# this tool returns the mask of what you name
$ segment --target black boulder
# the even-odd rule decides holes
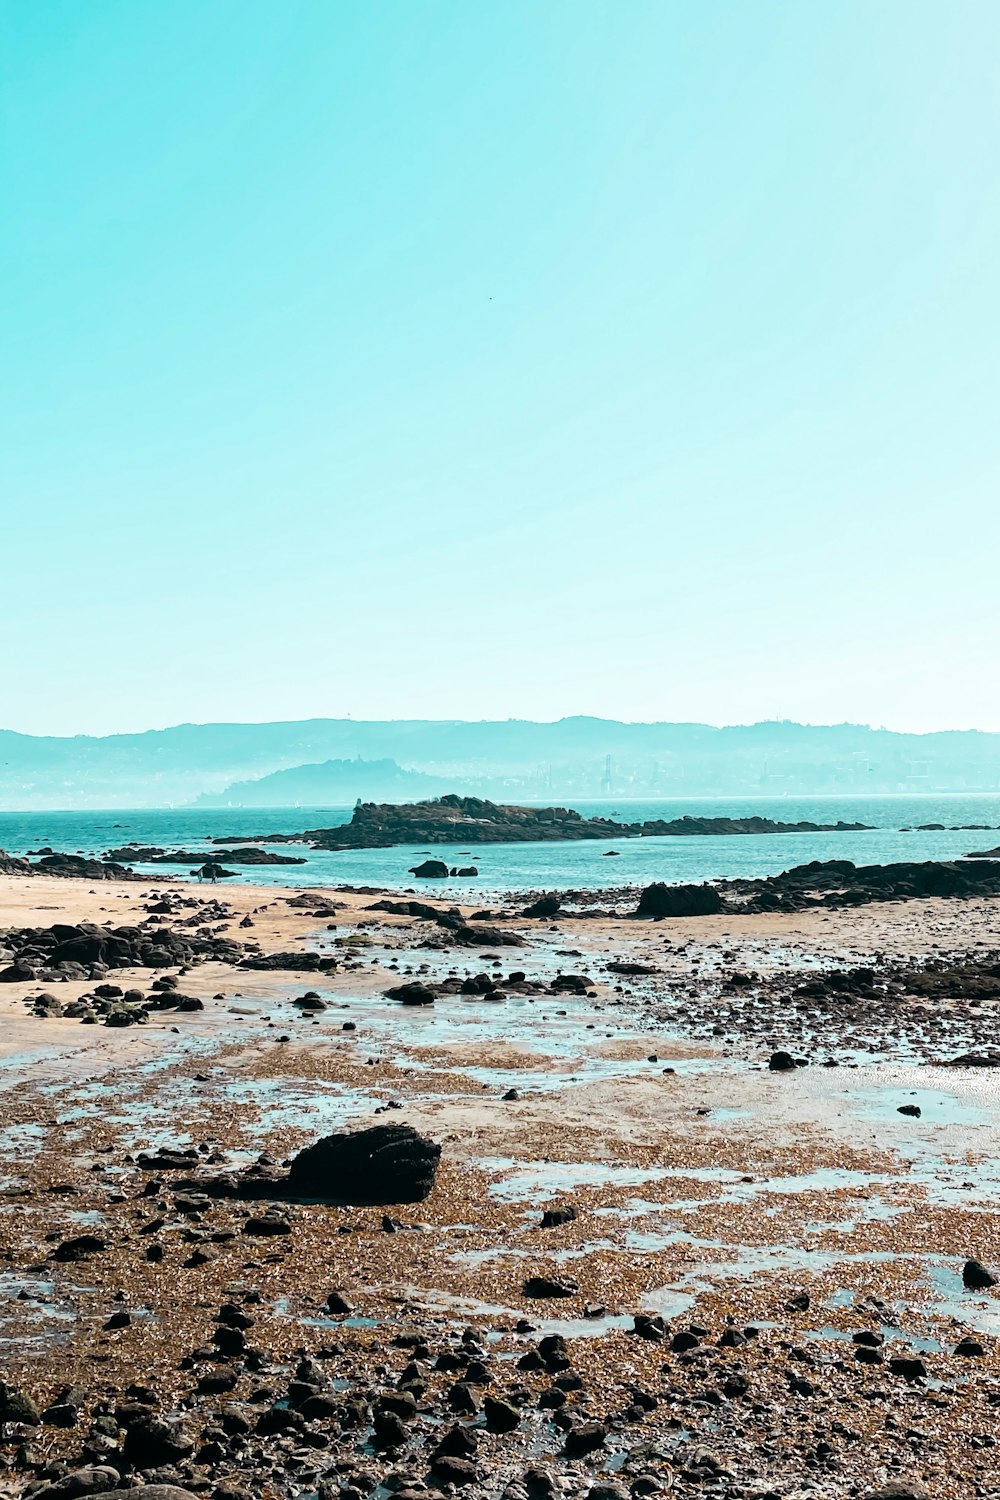
[[[442,1148],[407,1125],[382,1125],[355,1132],[339,1132],[325,1137],[298,1153],[292,1162],[288,1182],[290,1190],[303,1197],[362,1204],[383,1205],[422,1201],[432,1191]]]

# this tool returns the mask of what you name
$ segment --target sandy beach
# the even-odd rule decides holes
[[[992,951],[999,907],[988,901],[917,901],[846,911],[638,922],[624,915],[522,919],[519,900],[496,903],[493,920],[521,944],[478,949],[451,947],[433,922],[373,909],[379,893],[280,890],[5,877],[0,884],[0,932],[84,921],[137,928],[167,896],[174,924],[201,920],[220,938],[337,960],[335,969],[248,970],[212,960],[168,971],[204,1009],[152,1011],[136,1025],[107,1025],[57,1013],[94,994],[93,978],[0,984],[0,1096],[4,1109],[0,1297],[5,1381],[49,1417],[26,1427],[11,1477],[16,1488],[85,1464],[125,1465],[136,1387],[156,1398],[145,1414],[180,1436],[139,1473],[206,1494],[361,1494],[369,1483],[489,1494],[675,1491],[726,1496],[865,1495],[893,1480],[924,1484],[937,1497],[998,1494],[992,1455],[1000,1300],[962,1286],[966,1259],[999,1263],[997,1071],[941,1064],[996,1043],[996,1001],[910,994],[899,974]],[[246,1226],[263,1205],[216,1198],[136,1160],[165,1148],[195,1151],[187,1178],[284,1161],[323,1134],[386,1122],[409,1124],[443,1147],[436,1183],[425,1202],[392,1208],[282,1203],[285,1231],[262,1239]],[[797,992],[819,975],[860,970],[898,977],[845,1005]],[[490,983],[416,1007],[384,996],[400,982],[466,980],[483,973]],[[105,975],[138,1006],[160,971],[137,967]],[[243,1341],[212,1343],[224,1305],[253,1320]],[[378,1424],[386,1392],[407,1391],[405,1430]],[[541,1276],[562,1294],[526,1297],[525,1283]],[[768,1059],[782,1048],[801,1065],[772,1072]],[[574,1214],[543,1230],[542,1213],[563,1206]],[[540,1341],[555,1334],[567,1345],[541,1357]],[[298,1385],[328,1401],[304,1410]],[[59,1247],[92,1235],[79,1258]],[[326,1313],[331,1291],[350,1311]]]

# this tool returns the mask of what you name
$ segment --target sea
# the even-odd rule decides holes
[[[275,845],[275,853],[302,855],[304,865],[247,867],[226,882],[299,888],[369,885],[401,890],[415,888],[411,867],[430,856],[454,865],[476,865],[477,877],[417,883],[421,889],[468,901],[503,891],[579,890],[763,876],[813,860],[850,859],[860,865],[902,861],[947,860],[1000,845],[1000,792],[877,796],[750,797],[583,801],[568,803],[583,814],[630,822],[684,816],[760,816],[782,821],[861,822],[872,825],[871,831],[734,836],[681,836],[601,841],[404,847],[328,853],[294,845]],[[225,861],[225,852],[210,842],[215,837],[297,832],[349,822],[352,808],[172,809],[0,812],[0,849],[20,855],[47,845],[58,851],[96,856],[129,842],[186,850]],[[134,865],[136,869],[181,880],[192,879],[193,866]],[[919,830],[918,825],[944,824],[941,830]],[[960,825],[985,825],[980,832]]]

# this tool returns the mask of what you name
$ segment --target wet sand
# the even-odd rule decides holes
[[[467,1494],[516,1494],[530,1465],[547,1467],[569,1494],[604,1483],[725,1495],[860,1495],[900,1473],[944,1497],[997,1493],[991,1431],[1000,1394],[1000,1297],[963,1291],[964,1259],[1000,1263],[998,1073],[938,1064],[998,1038],[996,1004],[927,1003],[900,992],[853,1013],[793,996],[795,985],[821,971],[993,950],[1000,902],[926,902],[781,916],[719,917],[641,923],[622,917],[561,916],[548,924],[497,915],[526,945],[481,951],[443,946],[440,927],[369,909],[376,897],[330,890],[342,909],[318,919],[271,887],[197,887],[4,878],[0,883],[0,929],[78,920],[137,924],[166,889],[228,905],[227,932],[271,952],[301,949],[339,955],[335,973],[247,972],[217,962],[194,965],[178,981],[206,1007],[121,1029],[32,1013],[25,1001],[45,990],[64,1005],[94,990],[93,980],[0,984],[0,1098],[3,1104],[0,1320],[5,1376],[44,1407],[70,1382],[82,1388],[77,1422],[27,1431],[37,1461],[14,1467],[20,1485],[52,1463],[99,1461],[93,1413],[140,1381],[193,1433],[194,1448],[171,1463],[174,1481],[211,1495],[239,1483],[260,1494],[371,1492],[391,1474],[440,1489],[429,1466],[456,1374],[434,1368],[473,1324],[495,1398],[507,1393],[520,1422],[503,1435],[470,1418],[480,1474],[457,1479]],[[280,1241],[246,1237],[247,1204],[179,1199],[164,1175],[156,1192],[134,1161],[138,1151],[184,1145],[235,1169],[265,1153],[277,1163],[327,1131],[384,1121],[412,1123],[444,1148],[435,1191],[386,1230],[381,1209],[298,1204]],[[256,1420],[255,1386],[280,1401],[300,1357],[335,1347],[322,1366],[362,1402],[407,1376],[407,1335],[425,1342],[420,1410],[407,1442],[387,1450],[339,1419],[253,1437],[204,1438],[232,1403]],[[567,1411],[608,1430],[589,1458],[567,1453],[556,1404],[538,1406],[554,1372],[518,1365],[546,1333],[566,1334],[577,1387],[563,1391]],[[243,1361],[232,1393],[213,1397],[195,1389],[220,1303],[245,1307],[259,1361]],[[499,974],[501,998],[453,994],[416,1009],[383,998],[402,977],[441,978]],[[511,972],[546,986],[561,972],[587,976],[586,993],[519,992]],[[105,1245],[79,1264],[52,1260],[54,1246],[87,1231]],[[521,1295],[527,1276],[574,1280],[572,1295],[539,1301]],[[788,1074],[766,1068],[777,1046],[810,1061]],[[571,1202],[576,1219],[542,1231],[541,1210]],[[639,1337],[632,1327],[642,1313],[665,1319],[665,1337]],[[151,970],[113,971],[115,984],[148,990]],[[351,1317],[323,1316],[331,1289],[351,1303]],[[876,1363],[858,1361],[856,1333],[878,1339]],[[293,1001],[317,991],[326,1008],[308,1015]],[[922,1359],[919,1379],[892,1369],[897,1358]],[[953,1353],[969,1331],[983,1354]],[[130,1312],[129,1326],[106,1328],[115,1310]],[[655,971],[623,976],[609,962]],[[111,1464],[122,1442],[105,1433]],[[671,1346],[694,1327],[690,1350]]]

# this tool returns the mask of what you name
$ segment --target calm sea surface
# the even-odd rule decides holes
[[[237,876],[238,882],[310,887],[345,883],[401,887],[414,885],[407,868],[429,854],[451,863],[475,863],[481,874],[474,880],[422,883],[422,888],[474,899],[476,891],[592,888],[771,874],[813,859],[849,858],[859,864],[949,858],[1000,845],[1000,832],[902,832],[903,827],[927,823],[1000,825],[1000,793],[915,796],[705,799],[583,802],[573,804],[583,813],[631,821],[693,814],[703,816],[758,815],[784,821],[857,821],[875,825],[870,832],[848,833],[650,838],[602,842],[435,846],[327,853],[280,845],[277,852],[305,855],[305,866],[248,868]],[[212,836],[297,831],[349,822],[350,808],[292,809],[169,810],[0,813],[0,848],[17,855],[46,844],[57,850],[94,855],[131,841],[208,853]],[[188,877],[187,867],[136,866],[180,879]]]

